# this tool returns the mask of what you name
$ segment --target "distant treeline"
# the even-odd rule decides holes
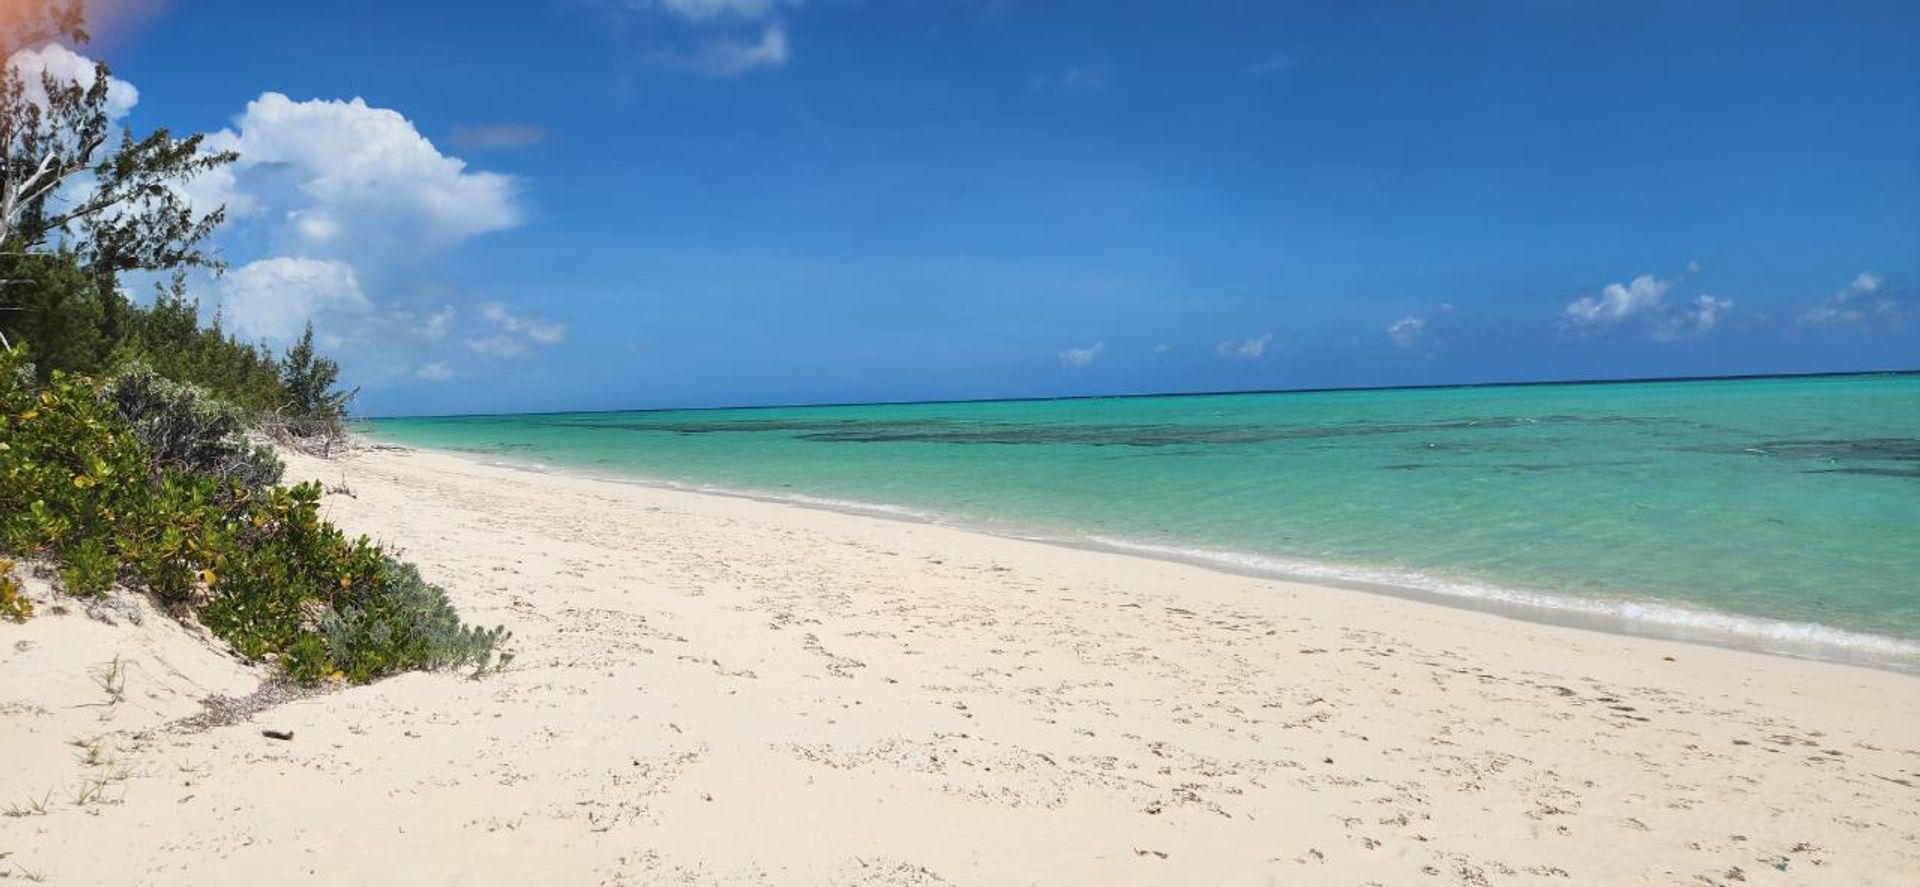
[[[276,420],[334,426],[343,419],[354,392],[337,390],[338,364],[315,351],[311,328],[281,355],[262,344],[245,342],[225,329],[218,315],[204,322],[197,303],[186,291],[184,277],[179,275],[143,306],[85,267],[76,253],[63,251],[0,256],[0,334],[16,346],[27,348],[36,375],[43,383],[55,372],[107,377],[128,366],[143,364],[172,381],[200,386],[253,421]]]

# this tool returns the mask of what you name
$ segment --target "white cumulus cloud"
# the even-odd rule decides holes
[[[1564,312],[1568,321],[1578,326],[1605,326],[1658,309],[1671,285],[1650,275],[1642,275],[1625,284],[1615,283],[1607,285],[1597,297],[1590,296],[1577,299],[1567,305]]]
[[[252,262],[226,274],[220,281],[220,295],[225,317],[247,336],[257,338],[284,339],[297,335],[305,323],[326,312],[365,313],[371,307],[351,267],[342,262],[301,257],[277,257]]]
[[[1678,303],[1669,303],[1666,298],[1672,288],[1672,282],[1649,275],[1641,275],[1624,284],[1614,283],[1605,286],[1598,295],[1579,298],[1566,305],[1563,314],[1564,328],[1593,333],[1622,328],[1635,330],[1658,342],[1673,342],[1704,336],[1720,326],[1733,310],[1734,302],[1731,298],[1702,294]]]
[[[1257,359],[1263,355],[1275,336],[1269,331],[1258,336],[1244,339],[1230,339],[1219,343],[1216,347],[1217,354],[1232,359]]]
[[[57,81],[92,88],[97,79],[96,62],[59,44],[49,44],[38,48],[19,51],[8,59],[8,66],[21,78],[24,96],[44,108],[47,96],[41,74],[49,75]],[[139,91],[129,82],[109,76],[105,109],[110,121],[118,121],[129,113],[139,100]]]
[[[1085,367],[1096,361],[1104,351],[1104,342],[1097,342],[1090,346],[1078,348],[1070,348],[1059,352],[1058,358],[1061,366],[1071,368]]]
[[[240,160],[221,174],[192,184],[188,195],[197,202],[226,203],[235,216],[264,215],[281,226],[279,233],[289,251],[346,255],[439,248],[518,225],[524,218],[515,179],[495,173],[469,170],[463,160],[443,154],[398,111],[368,106],[362,99],[297,101],[270,91],[251,101],[232,127],[209,135],[207,143],[213,150],[236,150]]]

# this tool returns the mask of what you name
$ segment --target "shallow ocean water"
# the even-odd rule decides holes
[[[1740,637],[1761,643],[1809,644],[1920,662],[1920,375],[1860,376],[791,408],[382,419],[368,423],[375,437],[404,444],[477,453],[524,466],[577,470],[892,513],[1216,563],[1236,569],[1390,586],[1420,593]]]

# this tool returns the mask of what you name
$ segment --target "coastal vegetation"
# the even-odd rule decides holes
[[[246,659],[272,662],[295,682],[366,681],[408,669],[495,666],[506,631],[463,624],[442,591],[364,537],[352,538],[318,515],[322,489],[314,482],[281,487],[282,463],[262,436],[288,446],[329,451],[341,440],[354,390],[340,388],[338,364],[317,352],[311,327],[280,355],[228,333],[217,315],[207,323],[187,289],[187,268],[220,269],[205,243],[224,218],[223,208],[196,208],[181,194],[187,181],[235,161],[233,153],[207,151],[199,134],[177,139],[162,128],[138,138],[127,132],[109,149],[114,123],[108,112],[109,73],[104,63],[74,81],[12,62],[21,52],[51,41],[86,41],[79,3],[8,4],[0,13],[0,49],[9,61],[0,73],[0,467],[0,619],[25,621],[34,611],[13,572],[22,567],[51,576],[59,593],[82,599],[102,597],[117,585],[145,594],[177,617],[198,620]],[[120,287],[127,272],[172,273],[148,305],[137,304]]]

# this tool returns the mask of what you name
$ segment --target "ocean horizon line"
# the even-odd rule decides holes
[[[1585,386],[1835,378],[1920,376],[1920,367],[1887,369],[1633,377],[1514,380],[1368,386],[1329,386],[1296,388],[1137,392],[1098,394],[964,398],[938,398],[917,400],[837,401],[672,407],[645,407],[507,412],[396,414],[354,417],[355,422],[427,419],[457,419],[532,416],[695,412],[907,406],[966,405],[1167,398],[1197,398],[1263,395],[1297,395],[1360,392],[1467,390],[1560,386]]]

